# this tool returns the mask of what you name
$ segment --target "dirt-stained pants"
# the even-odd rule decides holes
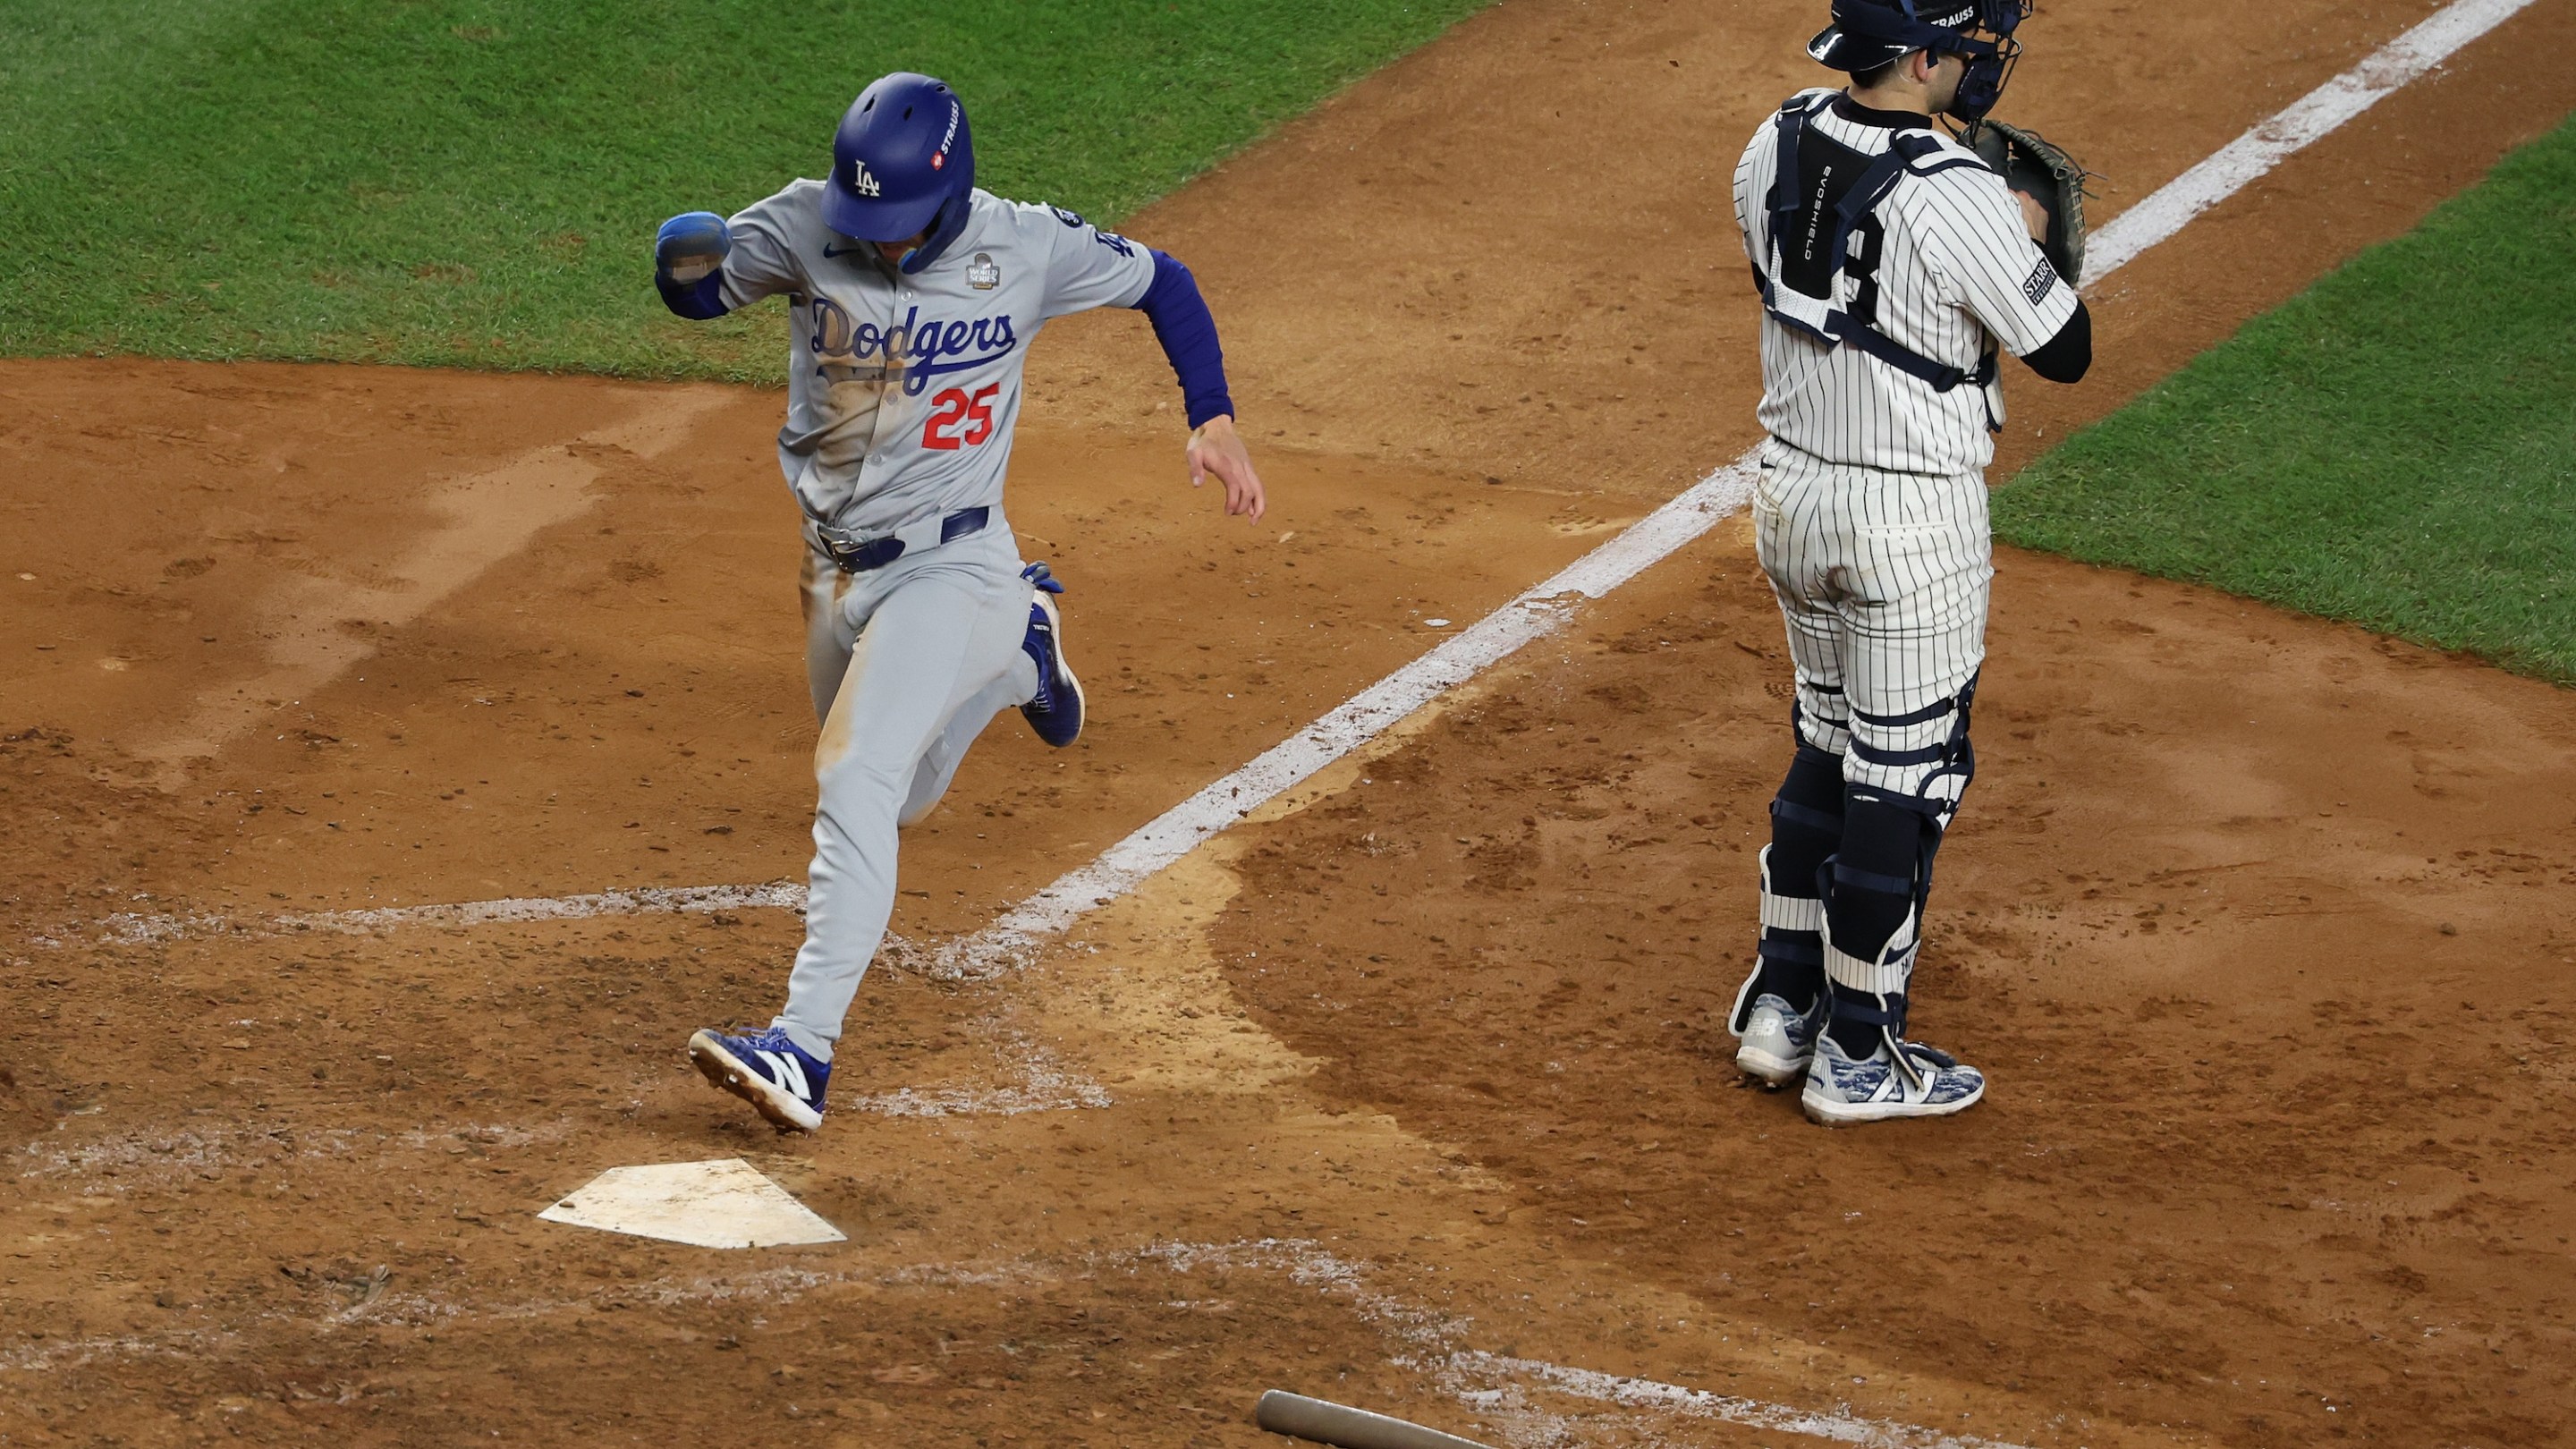
[[[925,816],[944,793],[971,743],[997,713],[1035,697],[1036,666],[1022,648],[1032,595],[1010,530],[997,518],[976,535],[905,555],[880,570],[850,576],[810,550],[804,576],[809,678],[821,732],[815,755],[818,792],[805,938],[790,976],[787,1005],[775,1021],[803,1049],[828,1060],[862,977],[884,937],[895,897],[898,828]]]

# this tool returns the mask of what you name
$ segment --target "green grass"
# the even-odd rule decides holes
[[[2015,543],[2194,582],[2490,660],[2562,684],[2576,684],[2576,120],[2508,157],[2482,185],[2440,207],[2414,233],[2372,249],[2028,469],[1994,500],[1996,533]]]
[[[7,7],[11,42],[0,50],[0,352],[34,355],[115,351],[200,358],[326,359],[774,380],[782,367],[774,322],[743,318],[692,327],[666,316],[650,286],[650,237],[665,215],[695,207],[731,211],[828,164],[831,129],[862,83],[889,69],[924,69],[958,85],[975,123],[980,183],[997,192],[1118,218],[1487,2],[1473,0],[873,0],[813,5],[763,0],[552,0],[30,0]]]

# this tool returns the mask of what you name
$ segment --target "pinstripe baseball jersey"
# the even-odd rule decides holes
[[[1798,98],[1811,105],[1793,235],[1781,237],[1784,271],[1805,267],[1806,279],[1831,305],[1930,362],[1972,373],[1998,347],[2020,357],[2051,341],[2073,316],[2078,299],[2028,234],[2018,202],[2004,180],[1921,115],[1871,110],[1820,88]],[[1978,472],[1990,463],[2004,408],[1999,380],[1946,390],[1855,345],[1834,345],[1765,312],[1761,344],[1765,389],[1758,417],[1771,436],[1823,461],[1896,472],[1947,475]],[[1891,151],[1899,134],[1937,141],[1937,160],[1907,172],[1855,227],[1849,261],[1829,270],[1820,240],[1832,232],[1831,201],[1852,185],[1858,167]],[[1773,254],[1773,216],[1768,203],[1780,165],[1777,127],[1766,122],[1746,147],[1732,182],[1736,217],[1759,283]]]

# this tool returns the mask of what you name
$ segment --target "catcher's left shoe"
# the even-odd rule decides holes
[[[831,1066],[795,1045],[782,1028],[775,1027],[745,1036],[729,1036],[705,1029],[692,1034],[687,1047],[691,1060],[713,1084],[747,1101],[782,1132],[814,1132],[820,1127]]]
[[[1082,688],[1064,655],[1060,613],[1052,596],[1063,593],[1063,584],[1052,577],[1049,565],[1042,561],[1028,565],[1021,575],[1032,585],[1032,602],[1023,648],[1037,666],[1038,693],[1020,709],[1040,740],[1059,749],[1073,744],[1083,728],[1085,704]]]
[[[1822,992],[1807,1012],[1798,1012],[1785,997],[1770,993],[1755,994],[1746,1002],[1760,976],[1759,968],[1740,991],[1738,1006],[1730,1018],[1731,1030],[1740,1040],[1735,1062],[1742,1072],[1776,1089],[1808,1076],[1816,1045],[1829,1015],[1829,997]]]
[[[1736,1060],[1739,1070],[1775,1089],[1806,1077],[1817,1040],[1830,1016],[1831,995],[1822,966],[1823,901],[1816,897],[1787,897],[1775,892],[1771,862],[1773,846],[1765,845],[1759,853],[1761,935],[1755,966],[1742,984],[1728,1018],[1729,1031],[1740,1040]],[[1811,995],[1808,1010],[1799,1011],[1790,997],[1803,981]]]

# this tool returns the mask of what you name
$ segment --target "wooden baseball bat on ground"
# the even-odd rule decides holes
[[[1263,1392],[1256,1408],[1256,1425],[1269,1431],[1348,1449],[1488,1449],[1479,1443],[1388,1416],[1274,1389]]]

